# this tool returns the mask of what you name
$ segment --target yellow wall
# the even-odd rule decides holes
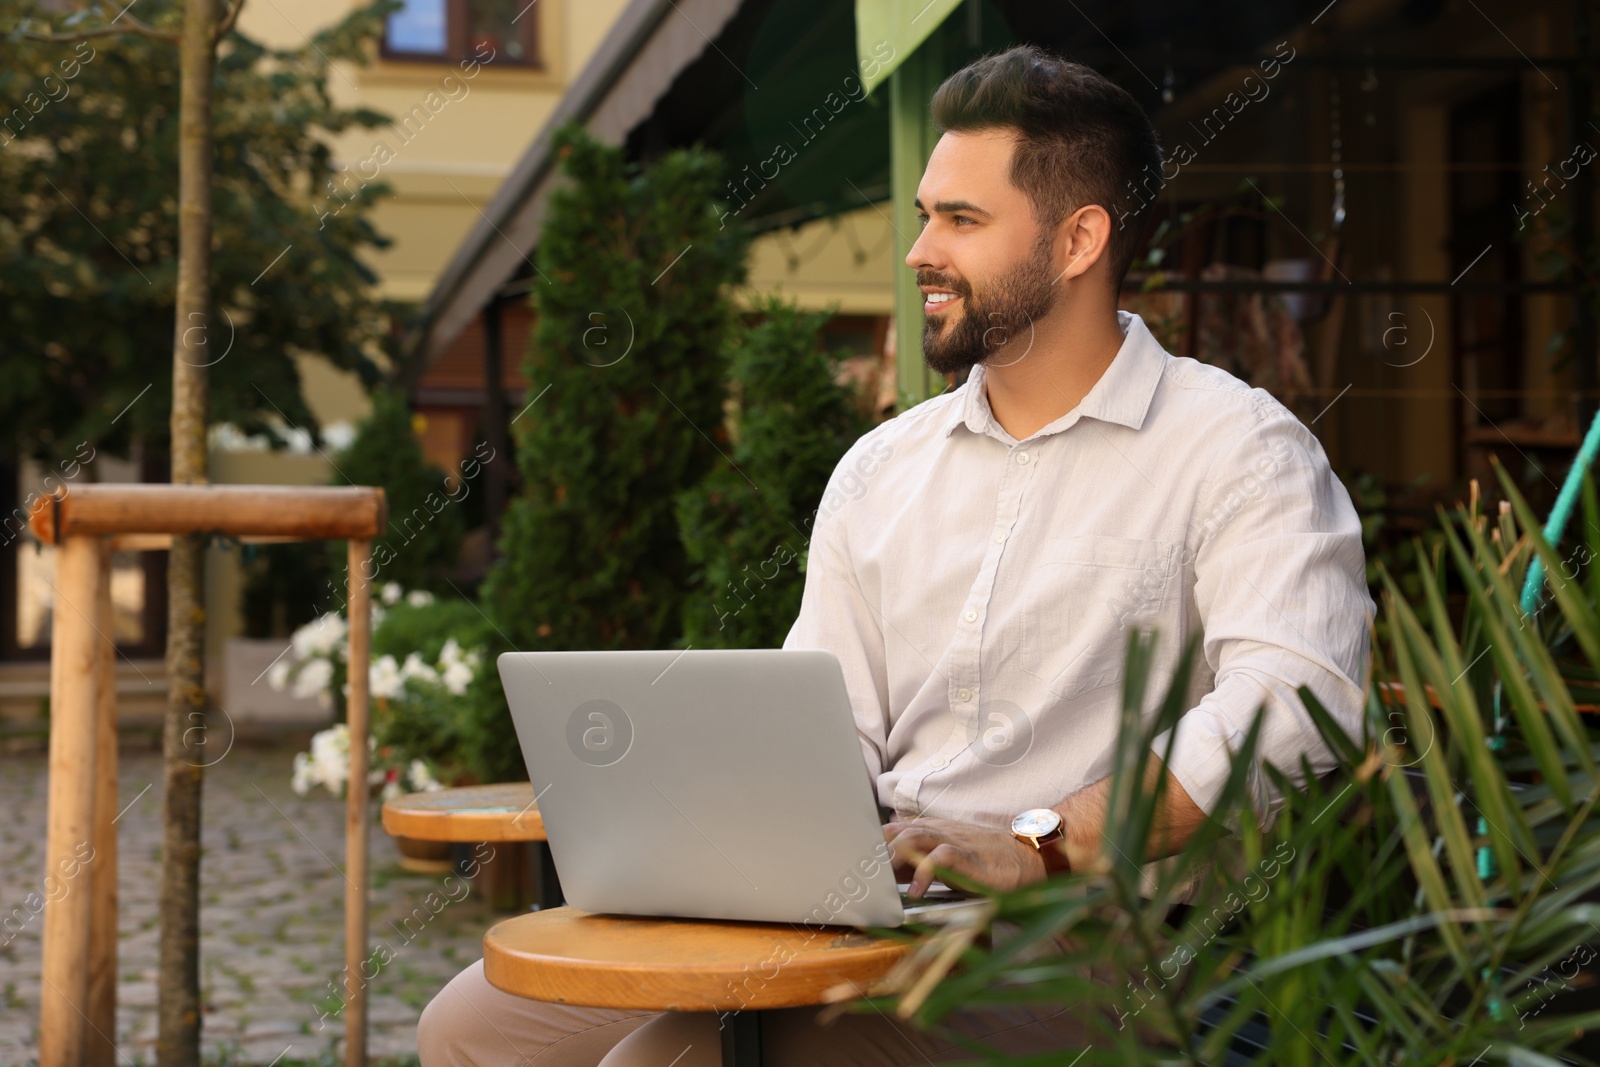
[[[888,314],[892,313],[894,271],[907,268],[895,260],[887,203],[806,224],[796,231],[781,231],[764,235],[751,245],[747,285],[740,295],[745,298],[776,291],[810,310],[834,306],[840,314]]]
[[[446,102],[405,130],[391,126],[345,133],[333,141],[336,163],[371,175],[379,141],[394,155],[376,169],[394,192],[374,210],[374,223],[394,244],[370,258],[383,297],[422,301],[499,186],[544,125],[565,90],[610,29],[627,0],[536,0],[545,71],[480,68],[470,79],[457,64],[396,62],[375,58],[368,67],[337,63],[329,87],[338,104],[367,106],[400,120],[434,91]],[[779,290],[806,308],[833,307],[843,313],[888,314],[892,305],[892,243],[885,213],[868,206],[849,215],[760,238],[751,250],[749,282],[742,296]],[[268,0],[247,5],[241,18],[242,32],[273,47],[297,47],[352,8],[351,0]],[[334,475],[327,458],[314,454],[212,452],[212,480],[231,483],[326,484]],[[214,692],[222,692],[223,645],[240,628],[237,554],[214,551],[208,559],[208,654]],[[322,425],[360,421],[370,406],[357,380],[314,356],[297,359],[308,403]]]

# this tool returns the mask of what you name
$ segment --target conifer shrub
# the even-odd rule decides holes
[[[372,541],[372,579],[383,585],[393,581],[408,590],[423,589],[442,594],[451,592],[445,573],[455,566],[465,534],[464,516],[458,502],[468,488],[457,471],[448,473],[427,462],[413,427],[413,415],[405,398],[398,390],[380,389],[372,394],[373,409],[361,423],[351,444],[337,456],[333,484],[373,485],[384,488],[388,509],[387,530]],[[341,589],[347,559],[345,542],[335,546],[336,587]]]
[[[798,614],[804,582],[803,566],[811,528],[830,475],[840,458],[871,423],[860,415],[852,390],[835,383],[841,354],[825,352],[821,330],[831,316],[826,312],[804,312],[774,296],[758,306],[759,319],[735,334],[731,373],[735,403],[735,446],[700,485],[679,495],[677,511],[684,548],[697,568],[695,591],[684,604],[684,641],[694,647],[778,647]]]
[[[728,446],[724,422],[727,332],[734,318],[727,291],[744,280],[747,238],[737,227],[721,225],[715,202],[720,162],[704,150],[674,150],[642,168],[573,125],[554,138],[566,182],[552,194],[536,257],[538,283],[531,297],[538,319],[524,366],[531,393],[512,425],[523,488],[506,509],[497,561],[480,594],[500,650],[668,648],[679,641],[691,566],[680,540],[674,506],[678,494],[701,481]],[[477,774],[488,779],[520,778],[525,775],[495,670],[481,673],[473,699]]]

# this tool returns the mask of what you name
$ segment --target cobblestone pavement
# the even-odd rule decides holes
[[[289,1049],[289,1060],[315,1059],[339,1052],[343,1027],[336,990],[343,961],[343,803],[320,789],[303,799],[289,789],[292,749],[239,747],[206,772],[203,815],[202,934],[203,1056],[235,1063],[268,1064]],[[369,939],[375,953],[381,941],[393,955],[369,986],[369,1053],[372,1057],[415,1056],[415,1025],[423,1005],[452,975],[481,955],[481,934],[504,913],[494,912],[453,876],[412,874],[399,869],[394,842],[376,825],[371,834]],[[0,983],[0,1066],[36,1062],[41,917],[30,913],[26,898],[43,894],[47,762],[41,755],[0,757],[0,923]],[[161,779],[158,753],[124,753],[120,765],[120,909],[117,1038],[120,1067],[155,1062]]]

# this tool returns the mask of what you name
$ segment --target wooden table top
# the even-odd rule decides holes
[[[544,841],[546,837],[541,816],[534,804],[534,793],[530,782],[521,782],[456,788],[407,794],[384,803],[382,807],[382,825],[391,834],[425,841],[446,842],[481,842]]]
[[[496,924],[484,936],[484,974],[490,983],[503,991],[540,1001],[640,1010],[720,1011],[778,1008],[823,1004],[837,986],[853,986],[863,994],[909,952],[911,945],[841,927],[799,928],[786,924],[597,915],[566,907],[516,916]]]

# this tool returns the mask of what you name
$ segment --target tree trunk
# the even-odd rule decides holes
[[[161,928],[157,1060],[161,1067],[200,1067],[199,892],[202,765],[207,700],[204,685],[204,536],[174,537],[169,563],[167,661],[169,695],[164,725],[164,824],[162,877],[159,903]],[[209,343],[212,137],[211,116],[216,0],[187,0],[180,57],[179,230],[171,424],[171,481],[176,484],[206,483],[207,367],[214,357]]]

